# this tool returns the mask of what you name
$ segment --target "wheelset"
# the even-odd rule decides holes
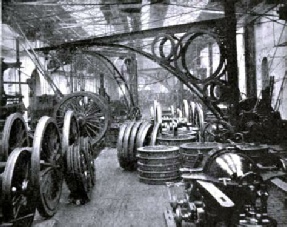
[[[45,116],[41,117],[36,127],[34,138],[33,145],[32,159],[31,168],[34,173],[32,176],[32,181],[36,191],[37,195],[37,208],[41,216],[48,218],[53,216],[57,211],[60,198],[62,190],[63,174],[63,160],[61,148],[61,140],[59,131],[55,120],[50,117]]]
[[[10,154],[6,163],[4,172],[2,174],[2,209],[6,209],[3,213],[3,221],[11,224],[18,227],[26,227],[31,226],[33,221],[36,208],[35,193],[33,185],[31,179],[35,173],[31,169],[31,148],[24,147],[26,148],[15,148]]]

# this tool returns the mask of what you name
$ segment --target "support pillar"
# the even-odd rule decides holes
[[[257,97],[257,87],[256,72],[255,51],[255,46],[254,29],[253,24],[249,25],[246,25],[244,29],[245,56],[246,80],[246,94],[248,98]]]
[[[138,106],[138,82],[137,65],[137,61],[136,56],[134,53],[131,57],[126,59],[125,62],[127,68],[127,72],[129,76],[129,82],[128,80],[129,87],[131,94],[132,98],[133,96],[133,101],[135,106]]]
[[[229,105],[230,109],[229,118],[231,124],[236,126],[239,113],[238,105],[240,96],[238,78],[237,53],[236,36],[236,26],[237,20],[236,22],[235,7],[235,0],[224,0],[225,20],[225,29],[226,27],[225,33],[227,52],[226,54],[227,58],[227,67],[226,65],[227,73],[228,83],[231,88],[232,93],[230,95]]]

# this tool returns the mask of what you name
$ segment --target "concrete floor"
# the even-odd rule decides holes
[[[37,214],[33,227],[47,227],[62,226],[105,227],[164,227],[166,226],[163,214],[166,209],[169,208],[167,190],[165,186],[157,185],[148,185],[139,182],[138,177],[136,172],[128,172],[120,168],[117,160],[116,149],[112,148],[105,148],[100,154],[95,161],[96,169],[96,184],[92,193],[92,200],[88,203],[84,205],[69,204],[68,199],[69,191],[64,184],[59,210],[54,217],[43,222]],[[269,215],[277,220],[279,227],[287,227],[287,204],[283,204],[287,197],[283,192],[270,185],[269,190],[270,195],[268,203],[269,211]]]
[[[136,172],[127,172],[120,168],[117,160],[116,149],[104,149],[95,161],[96,169],[96,184],[92,194],[92,199],[89,203],[82,205],[68,204],[68,198],[69,192],[64,184],[59,210],[53,218],[46,221],[35,221],[34,227],[65,226],[121,227],[158,227],[165,226],[163,212],[169,207],[166,187],[159,185],[148,185],[139,182]],[[36,214],[36,219],[40,218]]]

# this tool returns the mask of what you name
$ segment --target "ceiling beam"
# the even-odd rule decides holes
[[[116,34],[108,36],[91,38],[70,42],[68,42],[61,44],[47,47],[37,48],[33,50],[40,51],[48,51],[63,48],[67,48],[86,47],[96,45],[100,43],[105,44],[113,43],[117,43],[127,41],[155,37],[160,33],[167,34],[184,33],[191,29],[200,29],[204,26],[214,27],[221,23],[222,23],[222,19],[217,19],[215,20],[211,20],[201,21],[185,24],[168,26],[168,27],[155,28],[146,30],[136,31],[126,33]]]

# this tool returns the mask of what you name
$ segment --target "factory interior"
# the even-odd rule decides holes
[[[31,227],[64,227],[68,226],[101,227],[230,227],[236,226],[249,227],[287,227],[287,4],[285,0],[4,0],[1,3],[1,30],[0,123],[0,226]]]

